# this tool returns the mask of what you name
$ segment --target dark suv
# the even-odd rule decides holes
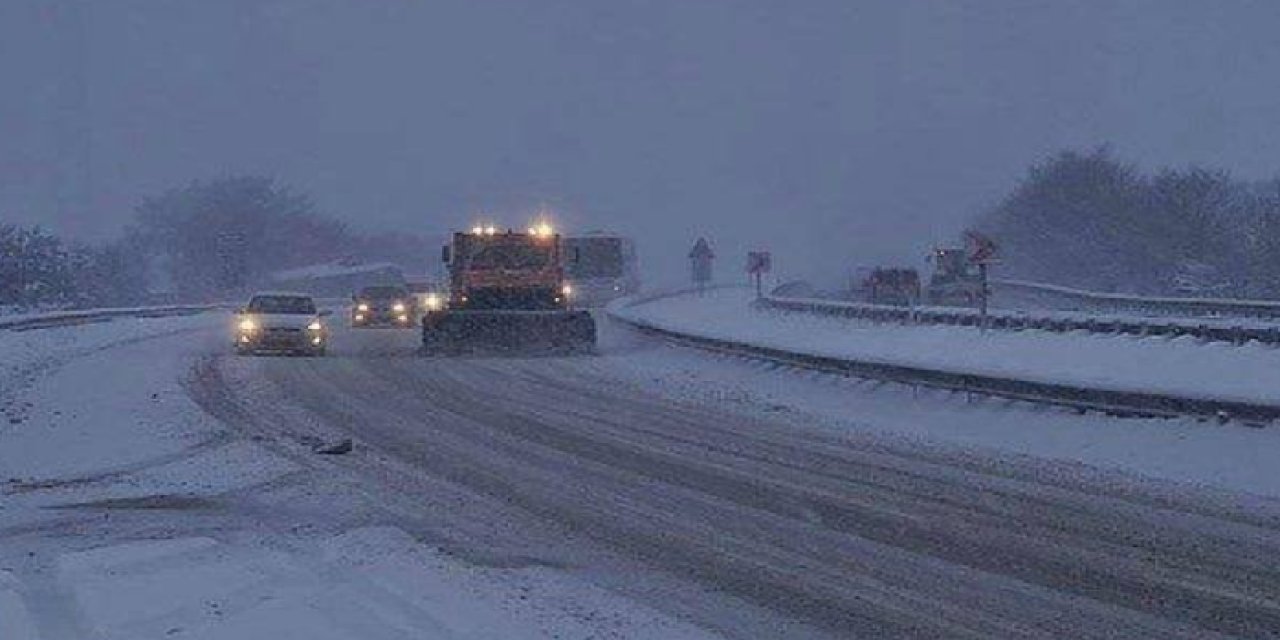
[[[418,316],[414,297],[404,287],[392,286],[373,286],[362,289],[353,296],[353,306],[351,312],[351,323],[353,327],[387,326],[396,327],[410,327],[414,325]]]

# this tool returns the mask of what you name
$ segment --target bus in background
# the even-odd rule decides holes
[[[565,254],[570,257],[568,264],[568,276],[573,290],[572,297],[575,303],[584,306],[601,306],[617,298],[637,292],[640,287],[634,243],[629,238],[601,233],[564,238]]]

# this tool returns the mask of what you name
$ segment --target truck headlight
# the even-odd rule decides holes
[[[366,303],[359,303],[357,306],[357,310],[361,312],[369,312],[369,305]]]
[[[244,318],[239,322],[238,327],[242,333],[251,333],[257,330],[257,324],[252,318]]]
[[[323,326],[321,322],[317,321],[313,321],[308,325],[307,330],[314,332],[318,332],[323,330]]]

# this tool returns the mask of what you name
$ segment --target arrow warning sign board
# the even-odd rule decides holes
[[[746,270],[748,274],[756,275],[771,272],[771,253],[767,251],[750,251],[747,255],[747,263]]]

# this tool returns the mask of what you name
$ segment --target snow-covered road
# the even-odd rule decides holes
[[[29,349],[0,334],[0,353],[28,355],[3,378],[0,400],[18,420],[0,430],[0,638],[236,638],[1153,637],[1280,636],[1280,484],[1267,471],[1277,441],[1271,431],[1229,430],[1188,422],[1120,421],[891,389],[669,348],[605,326],[602,354],[596,357],[423,359],[410,332],[338,330],[330,359],[228,357],[221,317],[209,316],[52,330]],[[313,444],[350,437],[356,447],[346,456],[315,456]]]

